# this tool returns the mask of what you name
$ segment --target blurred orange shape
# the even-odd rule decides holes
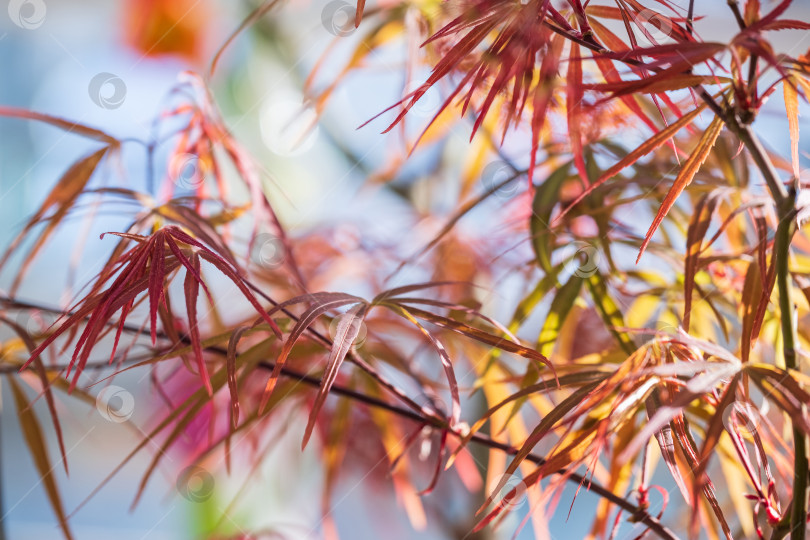
[[[179,55],[193,62],[203,61],[202,48],[206,24],[209,18],[209,8],[207,0],[128,0],[125,9],[125,25],[127,43],[146,56]]]

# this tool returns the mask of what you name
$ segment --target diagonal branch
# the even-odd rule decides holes
[[[643,523],[660,538],[668,540],[678,540],[678,537],[647,510],[620,496],[583,475],[566,469],[561,469],[554,474],[565,475],[566,480],[577,484],[618,506],[632,515],[636,521]],[[438,416],[426,414],[423,409],[413,410],[399,406],[335,383],[329,388],[330,393],[343,396],[368,406],[380,409],[421,424],[427,424],[443,430],[461,440],[465,435],[448,426],[446,421]],[[475,433],[469,440],[487,448],[498,450],[510,455],[516,455],[519,450],[513,446],[493,439],[485,434]],[[29,309],[62,315],[66,313],[59,309],[19,300],[10,297],[0,296],[0,304],[17,309]],[[287,366],[282,366],[280,372],[283,376],[320,389],[322,382],[320,378],[307,375]],[[525,460],[538,465],[546,463],[546,459],[535,454],[529,454]],[[227,350],[220,346],[205,347],[206,351],[227,357]],[[129,325],[125,325],[122,330],[139,335],[146,331],[142,328]],[[259,364],[261,368],[272,371],[276,366],[274,362],[266,361]],[[0,366],[0,374],[16,372],[16,366]],[[110,366],[100,362],[95,364],[88,364],[88,368],[102,369]],[[63,365],[45,366],[50,371],[60,371],[68,367]],[[166,335],[159,332],[155,335],[162,339],[169,339]],[[330,339],[320,334],[322,339],[329,343]],[[181,341],[185,343],[189,339],[182,336]]]

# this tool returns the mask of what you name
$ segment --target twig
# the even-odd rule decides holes
[[[688,12],[686,21],[686,25],[689,35],[692,36],[694,35],[694,27],[693,29],[694,21],[694,4],[695,0],[689,0]]]
[[[584,487],[631,513],[660,537],[674,540],[678,537],[657,519],[649,514],[646,510],[619,496],[582,475],[562,469],[554,472],[555,474],[566,475],[568,480]],[[372,407],[379,408],[421,424],[429,424],[446,431],[459,439],[463,439],[464,435],[456,431],[434,417],[428,417],[334,383],[330,391],[335,394],[344,396]],[[505,443],[494,440],[485,434],[476,433],[471,436],[470,440],[480,445],[499,450],[510,455],[516,455],[520,450]],[[302,374],[285,367],[281,372],[286,376],[315,387],[320,387],[321,379]],[[525,460],[538,465],[546,464],[545,458],[530,453]],[[271,362],[263,362],[258,365],[266,369],[274,370],[275,364]]]
[[[636,520],[648,526],[650,530],[661,538],[669,540],[678,540],[678,537],[645,509],[636,505],[599,484],[576,472],[563,469],[554,472],[565,476],[566,480],[580,485],[632,514]],[[330,387],[330,393],[343,396],[376,408],[381,409],[418,423],[429,424],[445,431],[462,440],[464,435],[449,427],[443,418],[426,414],[422,408],[417,411],[408,409],[356,391],[336,383]],[[477,444],[501,451],[510,455],[516,455],[519,450],[513,446],[493,439],[481,433],[476,433],[469,439]],[[62,315],[66,313],[59,309],[23,301],[8,297],[0,296],[0,303],[16,308],[37,310]],[[321,387],[322,379],[302,373],[283,365],[280,370],[281,375],[314,387]],[[539,465],[546,463],[544,458],[535,454],[528,454],[526,461]],[[221,347],[212,346],[204,347],[206,351],[227,356],[227,350]],[[144,333],[145,329],[130,325],[124,325],[123,330],[136,334]],[[276,364],[266,360],[258,365],[264,369],[272,370],[276,368]],[[45,366],[50,370],[62,370],[68,366]],[[168,339],[165,334],[158,332],[157,337]],[[8,373],[4,366],[0,366],[0,373]],[[322,340],[331,343],[329,339],[318,333]],[[181,341],[185,342],[189,339],[182,336]],[[93,367],[104,368],[100,363]]]
[[[728,0],[727,2],[733,14],[738,25],[742,29],[744,29],[746,25],[745,24],[744,19],[740,10],[738,0]]]
[[[698,95],[709,107],[726,125],[730,130],[736,134],[749,152],[764,178],[778,207],[787,195],[786,190],[779,180],[778,174],[758,139],[748,125],[739,123],[734,115],[727,112],[714,100],[709,92],[701,85],[692,86]],[[558,34],[595,52],[602,54],[618,54],[595,44],[591,43],[571,34],[563,29],[557,27],[549,21],[544,21],[544,25]],[[617,57],[616,60],[631,66],[644,66],[644,63],[632,58],[623,58]],[[662,69],[646,66],[644,68],[656,73]],[[732,0],[728,3],[736,5],[736,1]]]

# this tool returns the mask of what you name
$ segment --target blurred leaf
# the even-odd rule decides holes
[[[10,117],[34,120],[46,123],[70,133],[73,133],[105,143],[109,146],[116,146],[118,143],[117,139],[100,130],[78,123],[49,115],[27,110],[4,106],[0,106],[0,116]]]
[[[799,147],[799,124],[798,93],[791,79],[786,79],[783,83],[783,94],[789,127],[791,154],[791,159],[794,178],[800,178]]]
[[[559,201],[559,193],[564,181],[570,177],[569,172],[571,161],[554,170],[545,181],[536,188],[532,205],[532,214],[530,218],[530,228],[532,244],[536,257],[541,269],[547,274],[552,273],[551,255],[554,250],[553,239],[551,232],[551,217],[553,209]]]
[[[16,236],[0,260],[0,268],[4,267],[10,257],[37,224],[47,221],[45,228],[26,255],[21,268],[17,272],[10,291],[12,295],[16,292],[29,267],[49,237],[53,234],[75,204],[102,159],[110,150],[112,146],[105,146],[99,150],[79,160],[71,166],[53,188],[49,192],[45,200],[38,210],[29,220],[20,234]]]
[[[556,294],[553,299],[547,315],[539,335],[537,348],[542,355],[549,357],[553,351],[554,345],[561,329],[582,288],[584,279],[574,274],[569,278],[567,282],[558,289]]]
[[[51,506],[58,519],[62,532],[68,540],[72,540],[73,536],[70,529],[55,479],[53,475],[53,471],[47,451],[46,442],[39,422],[33,409],[28,401],[24,392],[15,378],[11,376],[7,378],[12,390],[19,420],[23,433],[24,439],[47,495]]]
[[[629,335],[620,329],[625,328],[624,318],[621,311],[609,294],[604,276],[598,271],[589,276],[586,280],[587,285],[595,306],[606,327],[616,339],[618,343],[626,353],[631,354],[637,349]]]

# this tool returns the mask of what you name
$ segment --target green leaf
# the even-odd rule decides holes
[[[569,279],[563,286],[559,288],[552,302],[548,313],[539,335],[537,348],[542,355],[549,357],[554,347],[554,345],[561,329],[582,289],[583,279],[576,275],[572,275]]]
[[[540,185],[536,189],[532,205],[532,214],[530,218],[530,228],[532,244],[540,268],[547,274],[552,273],[551,255],[554,249],[551,243],[553,236],[550,230],[551,216],[553,209],[559,200],[559,193],[564,181],[570,177],[570,161],[557,169]]]
[[[597,271],[587,279],[587,285],[590,292],[596,308],[607,328],[613,335],[624,351],[631,354],[637,349],[632,339],[627,332],[620,330],[626,327],[624,320],[623,314],[609,294],[604,277]]]

